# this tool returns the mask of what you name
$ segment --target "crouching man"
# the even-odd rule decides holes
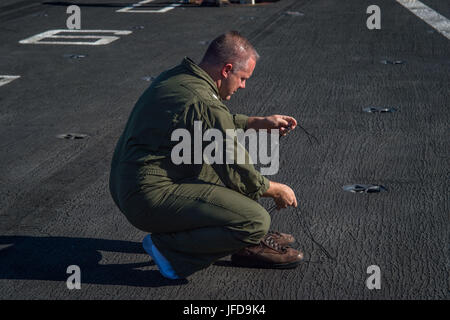
[[[172,279],[184,278],[211,265],[214,261],[231,254],[233,265],[240,266],[270,268],[294,268],[302,259],[304,254],[288,246],[294,242],[293,236],[269,230],[271,220],[269,214],[257,201],[261,197],[272,197],[279,209],[298,205],[293,190],[286,185],[270,181],[259,173],[251,163],[205,163],[175,164],[171,158],[172,150],[177,143],[171,139],[175,129],[184,129],[193,134],[195,122],[201,121],[202,130],[217,129],[225,135],[226,130],[235,129],[278,129],[282,135],[297,125],[296,120],[288,116],[250,117],[240,114],[232,114],[222,101],[227,100],[240,88],[245,88],[246,82],[251,76],[259,56],[249,41],[233,30],[212,41],[202,60],[198,65],[188,58],[184,58],[181,64],[160,74],[139,99],[131,113],[125,128],[116,146],[112,161],[110,176],[110,191],[114,202],[132,225],[148,233],[143,242],[144,248],[155,262],[164,277]]]

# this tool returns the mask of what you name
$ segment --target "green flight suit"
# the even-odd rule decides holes
[[[171,141],[171,134],[175,129],[184,128],[193,134],[194,121],[202,121],[202,131],[213,128],[223,132],[227,129],[246,129],[248,117],[240,114],[231,114],[229,110],[220,100],[217,86],[208,74],[186,56],[180,65],[162,73],[140,97],[131,113],[125,128],[117,144],[112,160],[109,185],[112,198],[131,224],[139,229],[152,234],[153,243],[168,260],[178,276],[185,277],[208,266],[213,262],[246,246],[258,243],[269,229],[270,215],[257,201],[269,187],[269,181],[256,170],[252,164],[205,164],[173,164],[170,151],[179,141]]]

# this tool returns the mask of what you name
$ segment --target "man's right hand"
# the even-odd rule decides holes
[[[289,206],[297,207],[297,202],[294,191],[288,186],[277,182],[270,181],[270,186],[268,190],[261,196],[266,197],[271,197],[275,200],[277,211],[283,208],[287,208]]]

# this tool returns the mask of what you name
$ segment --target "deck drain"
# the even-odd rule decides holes
[[[364,184],[355,184],[353,185],[349,185],[343,186],[344,191],[352,192],[353,193],[378,193],[383,191],[387,191],[387,190],[384,186],[380,185]]]
[[[141,30],[145,28],[144,26],[140,25],[138,26],[133,26],[132,29],[137,30]]]
[[[87,134],[73,133],[65,133],[67,134],[63,134],[57,135],[57,138],[64,139],[72,140],[83,139],[87,137]]]
[[[363,111],[369,113],[392,113],[396,111],[397,111],[397,109],[390,107],[377,107],[372,106],[364,108],[363,107]]]
[[[64,54],[63,56],[64,58],[75,59],[81,59],[87,57],[87,55],[83,54]]]
[[[149,82],[151,82],[155,79],[157,78],[153,76],[145,76],[141,78],[143,80]]]
[[[404,64],[405,62],[406,61],[399,60],[382,60],[379,62],[386,65],[391,64],[391,65]]]

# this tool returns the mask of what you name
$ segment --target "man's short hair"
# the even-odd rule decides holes
[[[213,40],[209,46],[201,62],[211,65],[224,65],[230,62],[233,66],[233,71],[243,70],[247,65],[249,59],[252,58],[256,61],[259,59],[259,55],[249,41],[238,32],[236,31],[230,31],[221,35]]]

